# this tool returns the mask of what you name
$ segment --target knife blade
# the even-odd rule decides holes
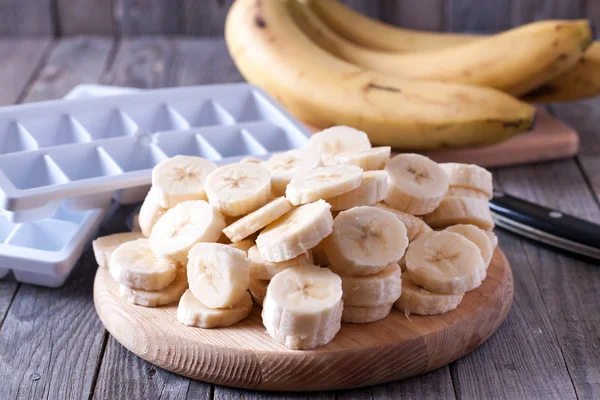
[[[542,206],[510,195],[496,190],[490,204],[490,208],[494,222],[497,226],[522,236],[573,253],[600,260],[600,225],[566,214],[560,211]]]

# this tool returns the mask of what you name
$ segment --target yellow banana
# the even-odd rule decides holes
[[[402,53],[393,53],[367,49],[356,44],[339,35],[320,20],[311,10],[297,2],[290,2],[295,20],[314,42],[334,55],[364,68],[386,73],[408,79],[421,79],[492,87],[517,96],[527,93],[564,73],[579,61],[585,49],[591,42],[592,33],[588,21],[540,21],[469,43],[451,47],[420,52]]]
[[[362,15],[336,0],[302,0],[324,22],[332,29],[340,35],[357,44],[370,49],[393,52],[416,52],[449,47],[470,43],[487,36],[428,32],[401,28],[380,22]],[[544,102],[567,101],[591,97],[600,94],[600,42],[594,42],[583,55],[582,59],[574,66],[563,74],[545,84],[537,90],[525,96],[526,101]]]
[[[226,42],[233,59],[241,72],[249,82],[259,85],[272,95],[298,118],[319,127],[344,124],[366,131],[374,145],[387,145],[399,148],[422,149],[479,145],[497,142],[531,127],[535,108],[501,92],[488,88],[424,81],[410,81],[380,73],[365,70],[336,58],[314,44],[295,24],[286,1],[237,0],[229,11],[225,29]]]

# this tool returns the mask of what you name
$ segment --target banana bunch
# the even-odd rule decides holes
[[[159,163],[152,172],[152,185],[138,216],[141,232],[121,233],[96,239],[92,245],[100,268],[107,268],[119,287],[119,295],[127,302],[151,308],[178,302],[177,319],[190,327],[215,328],[233,325],[249,316],[254,303],[262,306],[262,322],[272,339],[291,349],[311,349],[329,343],[342,328],[342,323],[370,323],[387,317],[394,307],[406,314],[432,315],[445,313],[458,307],[465,293],[481,285],[497,243],[487,203],[492,194],[492,175],[481,167],[457,163],[438,164],[419,154],[400,154],[390,159],[390,147],[373,147],[364,131],[337,125],[312,136],[305,148],[276,154],[266,161],[246,159],[241,162],[219,167],[199,157],[176,156]]]
[[[332,39],[338,44],[342,41],[343,47],[337,51],[350,52],[349,57],[363,57],[364,64],[372,59],[372,55],[378,52],[384,55],[381,60],[387,60],[385,67],[390,67],[389,61],[401,57],[405,53],[416,53],[411,56],[419,59],[419,54],[426,54],[436,50],[446,51],[465,49],[464,45],[473,46],[478,42],[483,46],[489,37],[484,36],[426,32],[395,27],[366,17],[335,0],[301,0],[308,10],[316,15],[318,20],[312,19],[308,23],[328,26],[325,36],[318,40],[330,42],[332,34],[340,37]],[[529,88],[530,92],[522,97],[528,101],[535,102],[553,102],[568,101],[592,97],[600,94],[600,42],[594,42],[586,49],[592,37],[583,21],[547,21],[528,25],[496,36],[496,40],[502,36],[515,35],[514,43],[504,43],[516,51],[508,56],[513,56],[525,46],[538,44],[539,48],[532,48],[532,53],[521,54],[524,60],[533,61],[532,66],[524,66],[523,73],[535,65],[535,60],[542,61],[539,57],[545,40],[551,39],[552,34],[542,37],[535,34],[520,36],[532,28],[541,34],[538,28],[555,26],[555,33],[558,43],[554,50],[562,46],[564,53],[548,52],[546,56],[562,57],[562,54],[577,55],[573,48],[569,50],[564,46],[569,39],[562,35],[567,33],[562,28],[578,26],[584,30],[580,48],[583,54],[576,58],[576,63],[565,69],[566,65],[559,66],[548,59],[548,64],[538,64],[545,68],[541,72],[544,78],[537,87]],[[501,49],[490,47],[486,49],[482,47],[481,52],[500,54]],[[350,51],[351,44],[360,49],[355,52]],[[544,67],[554,65],[557,69],[549,70]],[[554,62],[561,64],[556,57]],[[439,63],[445,67],[446,63]]]

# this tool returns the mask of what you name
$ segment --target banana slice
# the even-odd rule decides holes
[[[399,297],[401,293],[401,271],[399,266],[396,262],[388,264],[385,269],[375,274],[364,276],[360,276],[348,275],[331,267],[332,272],[336,273],[342,279],[343,299],[345,307],[375,307],[394,303]]]
[[[316,265],[324,267],[324,266],[328,266],[331,264],[329,261],[325,252],[324,244],[324,240],[318,243],[315,247],[311,248],[310,252],[313,258],[313,263]]]
[[[329,343],[340,329],[343,306],[342,295],[342,285],[340,277],[325,268],[304,265],[290,268],[274,276],[269,284],[263,305],[262,320],[270,336],[287,347],[294,349],[311,349]]]
[[[111,255],[121,244],[138,239],[145,238],[140,232],[125,232],[123,233],[119,233],[97,238],[92,243],[94,254],[99,267],[102,268],[108,268]]]
[[[465,197],[444,197],[438,207],[432,212],[424,216],[424,221],[431,227],[435,229],[445,228],[452,225],[463,224],[470,224],[475,225],[484,230],[490,230],[494,228],[494,224],[489,207],[488,202],[486,201]]]
[[[152,169],[152,187],[155,188],[160,206],[164,208],[171,208],[182,202],[192,200],[206,200],[205,183],[206,179],[210,172],[217,168],[216,164],[210,161],[200,157],[178,155],[161,162]]]
[[[229,246],[243,251],[247,254],[249,249],[255,245],[255,241],[252,239],[248,238],[234,243],[229,244]]]
[[[493,249],[494,251],[498,244],[498,238],[496,234],[495,236],[495,233],[491,231],[485,231],[486,234],[490,240],[491,245],[492,249],[492,253],[493,253]]]
[[[277,196],[281,196],[285,195],[286,189],[292,178],[296,176],[301,176],[322,165],[320,153],[306,149],[296,149],[274,155],[268,160],[260,164],[268,170],[271,176],[271,180],[272,190]]]
[[[458,186],[475,189],[486,194],[487,198],[491,199],[493,195],[493,181],[491,172],[479,166],[472,164],[450,163],[442,163],[440,166],[448,176],[448,181],[450,186]]]
[[[403,274],[406,270],[406,253],[398,262],[398,264]]]
[[[189,286],[192,292],[201,303],[211,308],[219,308],[232,307],[241,300],[246,292],[249,283],[248,260],[245,253],[241,250],[226,245],[215,243],[196,243],[190,251],[187,269]]]
[[[333,231],[333,219],[330,210],[330,205],[322,199],[315,202],[301,206],[286,214],[281,218],[266,226],[256,239],[256,244],[262,258],[270,262],[280,262],[292,259],[314,247]]]
[[[412,242],[413,241],[417,239],[424,234],[430,232],[434,230],[426,223],[424,221],[423,223],[413,238]]]
[[[246,318],[249,314],[253,305],[252,299],[249,293],[245,291],[241,300],[230,308],[211,308],[207,307],[199,300],[194,295],[191,290],[187,290],[181,298],[177,311],[177,319],[183,324],[189,326],[207,329],[230,326]]]
[[[118,282],[124,285],[132,288],[152,291],[164,289],[174,281],[177,275],[178,265],[174,260],[165,257],[157,256],[151,251],[149,240],[144,238],[131,241],[121,244],[112,254],[110,258],[109,271],[112,277]]]
[[[270,280],[277,274],[289,268],[301,265],[313,265],[313,260],[310,252],[304,253],[290,260],[279,262],[269,262],[264,260],[261,256],[257,246],[254,246],[248,250],[248,257],[250,262],[249,269],[250,276],[256,279],[266,280]]]
[[[342,153],[358,152],[370,149],[371,144],[366,133],[347,126],[334,126],[316,133],[310,138],[307,144],[307,148],[321,155],[324,165],[331,165],[335,164],[335,156]]]
[[[159,219],[165,214],[168,209],[161,206],[160,202],[161,196],[158,189],[151,187],[140,209],[138,219],[141,231],[145,237],[149,237],[154,226]]]
[[[259,159],[254,157],[246,157],[242,159],[241,158],[240,163],[246,163],[261,164],[264,160]]]
[[[407,230],[407,234],[409,241],[412,241],[417,235],[420,230],[423,229],[423,225],[426,225],[422,219],[413,215],[391,208],[384,203],[380,202],[373,205],[375,207],[388,211],[392,213],[402,222],[403,222]]]
[[[267,203],[271,196],[271,182],[269,173],[265,168],[258,164],[248,163],[238,163],[228,165],[218,168],[209,174],[206,180],[206,190],[209,202],[211,204],[224,215],[233,217],[245,215],[261,207]]]
[[[387,173],[384,171],[368,171],[363,173],[363,177],[359,187],[351,191],[325,200],[332,205],[332,211],[340,211],[349,209],[353,207],[372,205],[383,200],[387,193]]]
[[[427,157],[416,154],[399,154],[388,161],[385,170],[388,174],[388,192],[384,202],[394,208],[415,215],[422,215],[432,212],[439,204],[448,189],[448,177],[442,168],[436,163]]]
[[[134,289],[122,284],[119,285],[119,295],[129,302],[138,305],[148,307],[156,307],[173,303],[178,301],[186,290],[188,286],[186,272],[185,268],[179,267],[175,280],[168,286],[163,289],[155,291],[149,291],[141,289]]]
[[[285,194],[289,201],[294,205],[304,204],[316,201],[320,199],[325,199],[332,198],[351,191],[359,187],[362,180],[363,172],[359,167],[348,165],[337,165],[339,166],[320,167],[299,176],[294,177],[288,185]]]
[[[440,232],[430,232],[423,235],[418,239],[411,243],[406,254],[406,267],[412,278],[413,282],[432,292],[448,294],[459,294],[478,287],[486,276],[486,269],[481,253],[476,245],[461,235],[453,232],[442,231]]]
[[[249,236],[263,228],[272,222],[278,219],[292,209],[292,207],[288,200],[284,197],[279,197],[260,208],[241,218],[224,229],[223,232],[233,243],[237,242]]]
[[[474,225],[462,224],[451,226],[445,229],[447,231],[457,233],[463,236],[472,242],[478,247],[483,258],[486,269],[487,269],[492,258],[493,250],[492,244],[486,232]]]
[[[374,207],[367,206],[365,207],[358,207],[342,212],[335,218],[334,223],[333,233],[327,237],[324,243],[326,254],[333,268],[349,275],[366,275],[375,274],[384,269],[392,262],[397,262],[403,255],[408,245],[408,240],[406,228],[403,223],[390,212]]]
[[[424,315],[437,315],[444,314],[457,308],[463,297],[463,293],[457,294],[442,294],[431,292],[415,284],[412,279],[409,273],[403,273],[402,286],[402,292],[400,298],[394,303],[394,307],[398,310],[405,313],[407,316],[411,314]]]
[[[391,147],[385,146],[383,147],[376,147],[358,152],[352,153],[343,153],[335,156],[335,164],[345,164],[358,166],[364,171],[383,170],[390,158],[391,151]]]
[[[249,282],[249,291],[255,303],[261,306],[263,305],[264,297],[266,296],[266,292],[270,281],[268,280],[264,280],[253,278],[251,275]]]
[[[185,202],[179,204],[165,213],[154,226],[149,239],[152,250],[156,255],[169,256],[180,262],[187,261],[188,252],[195,243],[202,242],[216,242],[221,235],[221,231],[225,226],[223,216],[205,201],[198,200]]]
[[[450,186],[447,191],[446,196],[467,197],[473,198],[486,201],[488,200],[488,196],[483,192],[479,190],[472,188],[461,186]]]
[[[361,324],[374,322],[386,318],[389,314],[393,306],[393,302],[389,304],[373,307],[358,307],[344,306],[342,317],[342,322],[349,323]]]

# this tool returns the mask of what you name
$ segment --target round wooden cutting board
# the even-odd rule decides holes
[[[486,278],[481,287],[467,293],[458,308],[442,316],[407,316],[395,310],[385,319],[374,323],[358,325],[343,323],[340,331],[330,344],[311,351],[290,350],[272,340],[265,331],[260,316],[261,308],[255,305],[250,317],[232,327],[209,330],[184,326],[176,320],[177,305],[155,308],[147,308],[130,304],[118,297],[118,286],[106,269],[98,269],[94,286],[94,301],[97,312],[106,329],[125,347],[140,357],[162,368],[191,378],[222,385],[251,389],[286,391],[303,391],[353,388],[397,380],[424,373],[448,364],[473,350],[487,339],[505,319],[513,300],[513,281],[511,269],[503,253],[497,248]]]

